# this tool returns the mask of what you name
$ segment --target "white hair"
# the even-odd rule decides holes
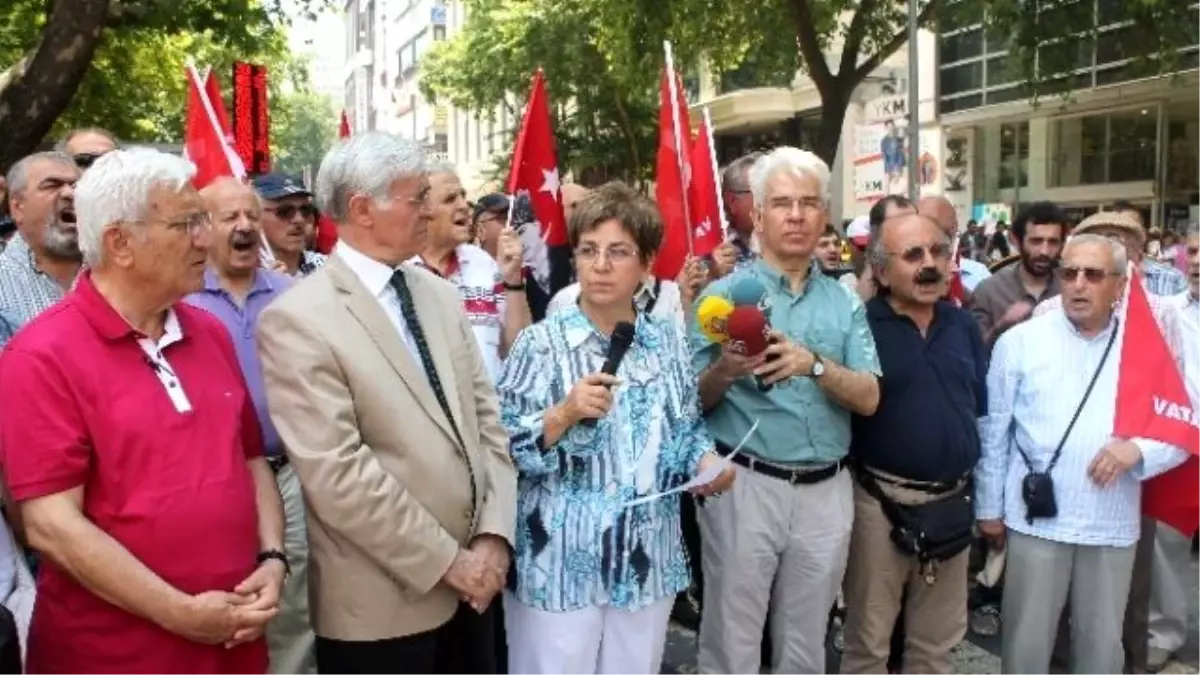
[[[1064,245],[1063,252],[1064,258],[1068,249],[1078,245],[1092,244],[1108,248],[1111,253],[1113,260],[1112,273],[1123,276],[1127,273],[1128,257],[1126,248],[1123,243],[1112,238],[1098,234],[1085,232],[1069,237]]]
[[[788,146],[782,146],[773,150],[754,162],[749,171],[749,183],[755,205],[761,208],[766,200],[766,184],[777,173],[784,171],[800,176],[807,176],[817,181],[822,201],[827,204],[829,200],[830,169],[826,163],[812,152]]]
[[[79,247],[85,262],[91,266],[97,265],[103,258],[103,236],[105,231],[117,223],[137,221],[145,218],[149,204],[151,192],[154,188],[165,188],[175,191],[181,191],[196,174],[196,167],[189,161],[175,155],[147,148],[133,148],[126,150],[115,150],[100,157],[83,175],[76,187],[74,199],[76,209]]]
[[[318,207],[339,223],[344,222],[348,215],[350,199],[356,195],[367,195],[378,202],[387,199],[389,189],[394,181],[425,172],[425,160],[421,149],[415,142],[389,133],[374,131],[355,135],[335,145],[326,155],[322,162],[315,181],[315,190]]]

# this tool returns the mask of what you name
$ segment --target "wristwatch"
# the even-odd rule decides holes
[[[286,578],[291,576],[291,569],[287,557],[284,552],[277,549],[269,549],[259,553],[257,557],[257,562],[260,566],[269,560],[277,560],[283,563]]]
[[[813,357],[814,361],[811,369],[810,376],[814,379],[818,379],[824,375],[826,369],[822,359],[819,354],[813,353]]]

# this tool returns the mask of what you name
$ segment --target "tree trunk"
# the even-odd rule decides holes
[[[102,38],[102,30],[108,15],[110,0],[73,0],[54,3],[39,42],[31,53],[16,63],[4,77],[8,81],[0,87],[0,129],[4,130],[4,142],[0,144],[0,171],[6,172],[13,163],[33,151],[49,132],[56,120],[69,105],[89,67]]]
[[[815,150],[816,154],[832,168],[838,154],[846,111],[855,85],[848,77],[839,76],[832,79],[831,86],[821,92],[822,106],[819,129]]]

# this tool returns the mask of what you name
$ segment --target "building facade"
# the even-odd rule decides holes
[[[1175,73],[1147,78],[1142,63],[1127,57],[1122,45],[1139,39],[1137,26],[1123,15],[1124,0],[1093,0],[1094,36],[1077,36],[1054,47],[1070,49],[1076,68],[1059,88],[1064,94],[1047,94],[1035,103],[1009,64],[1005,41],[987,33],[982,16],[964,17],[941,34],[938,46],[938,109],[945,139],[945,153],[959,180],[943,186],[962,213],[1009,213],[1022,202],[1046,199],[1062,204],[1076,220],[1120,199],[1140,206],[1147,223],[1178,229],[1198,218],[1197,149],[1200,145],[1200,110],[1197,105],[1198,77],[1198,46],[1195,41],[1180,51]],[[1197,4],[1192,2],[1193,25],[1198,25]]]
[[[348,62],[345,83],[345,101],[353,129],[378,129],[408,137],[421,144],[435,160],[454,164],[470,196],[495,188],[493,157],[506,148],[519,120],[513,120],[508,107],[502,106],[490,117],[461,110],[442,102],[427,100],[420,91],[423,59],[433,45],[448,38],[461,29],[467,19],[465,5],[453,0],[347,0],[345,16]]]

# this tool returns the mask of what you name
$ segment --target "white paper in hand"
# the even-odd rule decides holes
[[[759,424],[757,418],[752,425],[731,453],[723,457],[720,461],[698,474],[686,483],[665,491],[637,498],[624,504],[623,509],[651,502],[673,494],[689,490],[709,483],[716,479],[721,473],[731,465],[733,457],[737,455],[755,432]]]

